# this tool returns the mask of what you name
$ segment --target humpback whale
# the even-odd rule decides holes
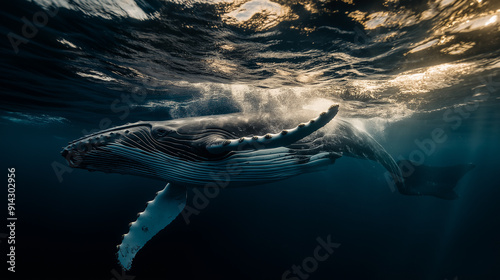
[[[95,171],[136,175],[164,180],[167,184],[146,207],[145,211],[138,214],[137,220],[130,224],[129,230],[118,247],[117,258],[123,269],[130,269],[135,255],[148,241],[177,217],[186,205],[187,187],[209,188],[221,185],[229,187],[249,186],[282,180],[305,173],[323,170],[343,156],[376,161],[386,168],[399,192],[405,195],[428,195],[446,199],[455,199],[456,195],[453,189],[460,178],[475,166],[467,164],[438,168],[415,164],[413,173],[403,175],[400,166],[374,138],[345,120],[335,118],[340,105],[332,105],[327,111],[306,122],[304,114],[296,113],[285,116],[232,114],[148,122],[142,121],[112,128],[88,135],[69,143],[61,153],[71,167]],[[407,165],[413,163],[405,161],[398,163]]]

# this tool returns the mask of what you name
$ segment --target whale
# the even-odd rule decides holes
[[[128,232],[117,247],[117,260],[124,270],[129,270],[137,253],[159,232],[169,225],[186,207],[188,188],[203,188],[208,189],[232,187],[244,187],[280,181],[306,173],[323,171],[343,157],[348,157],[379,162],[387,171],[387,177],[398,192],[404,195],[429,196],[450,200],[457,198],[455,187],[460,179],[475,166],[471,163],[442,167],[432,167],[405,160],[397,162],[368,132],[353,125],[350,121],[338,118],[339,104],[334,104],[314,118],[310,118],[310,113],[295,112],[281,116],[270,114],[233,114],[206,116],[158,121],[142,121],[126,124],[90,134],[70,142],[61,153],[71,167],[93,171],[134,175],[158,179],[164,181],[166,185],[130,225]],[[403,166],[412,166],[412,172],[402,172]]]

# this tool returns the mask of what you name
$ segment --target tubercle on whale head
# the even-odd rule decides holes
[[[172,135],[176,134],[176,129],[162,122],[138,122],[120,126],[94,133],[88,135],[71,142],[61,151],[61,155],[66,159],[70,167],[77,168],[86,169],[90,171],[100,171],[108,173],[117,173],[139,175],[145,175],[149,177],[155,177],[152,170],[149,169],[145,163],[148,157],[161,154],[160,150],[166,146],[161,144],[162,139],[168,139]],[[136,158],[142,159],[142,162]]]
[[[70,142],[68,144],[61,152],[61,154],[67,161],[70,167],[77,168],[87,168],[86,156],[92,155],[110,145],[120,143],[125,137],[129,137],[140,130],[145,130],[143,131],[151,130],[151,125],[145,122],[136,122],[138,123],[128,124],[90,134]]]

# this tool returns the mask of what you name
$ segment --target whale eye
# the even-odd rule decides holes
[[[157,127],[159,128],[155,128],[153,132],[156,137],[162,137],[167,135],[172,132],[172,131],[163,127]]]

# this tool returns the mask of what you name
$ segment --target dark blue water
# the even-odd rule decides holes
[[[16,274],[7,273],[6,261],[2,261],[2,279],[118,279],[121,272],[113,254],[129,224],[163,186],[164,182],[129,176],[70,170],[59,153],[66,143],[92,131],[139,120],[165,120],[186,117],[240,112],[253,113],[291,114],[298,109],[320,110],[333,102],[340,103],[340,115],[371,133],[393,157],[407,159],[421,154],[426,165],[442,166],[472,162],[477,166],[457,184],[458,200],[446,201],[431,197],[404,196],[391,190],[384,177],[385,170],[377,163],[343,157],[325,172],[304,175],[277,183],[222,191],[199,215],[193,216],[189,224],[178,218],[140,251],[129,274],[138,279],[282,279],[284,273],[313,255],[319,238],[342,244],[324,261],[318,263],[307,279],[500,279],[499,161],[500,119],[500,3],[495,1],[246,1],[72,1],[40,0],[3,3],[0,13],[0,93],[1,169],[16,167],[17,182]],[[447,139],[426,152],[417,144],[431,138],[435,128],[444,131]],[[2,260],[7,253],[6,239],[0,241]],[[195,195],[189,192],[188,206]],[[306,279],[297,275],[287,279]]]

